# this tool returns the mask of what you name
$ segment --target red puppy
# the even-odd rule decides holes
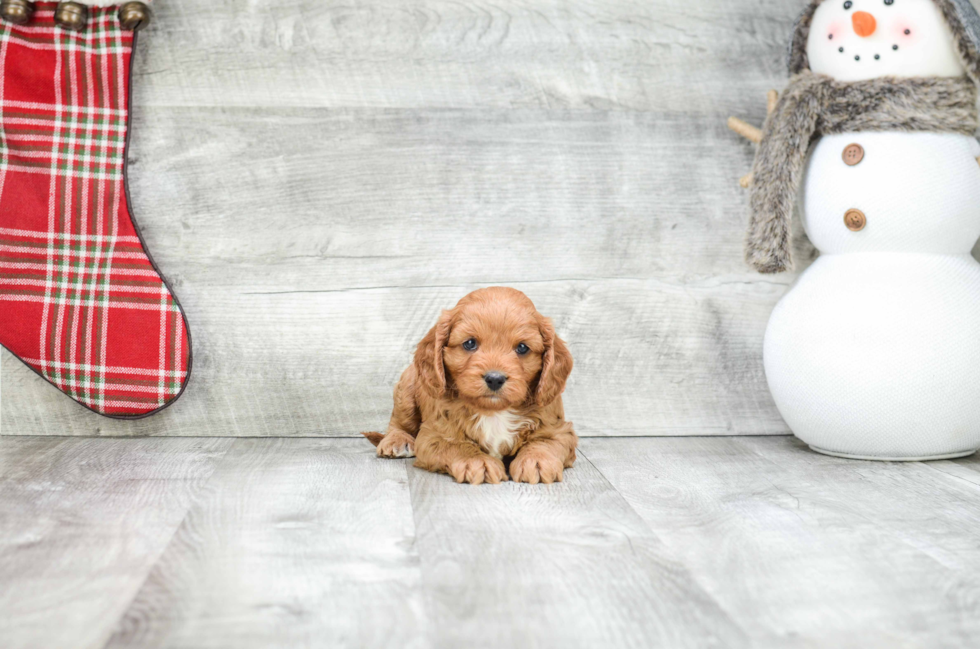
[[[574,362],[565,343],[556,336],[552,322],[540,314],[528,297],[516,289],[493,287],[469,293],[452,309],[443,312],[441,318],[417,346],[413,364],[404,371],[395,389],[393,411],[386,435],[364,433],[376,446],[379,457],[416,457],[416,467],[449,474],[459,482],[495,484],[508,479],[507,462],[512,480],[531,483],[562,481],[563,469],[573,466],[578,439],[571,423],[565,420],[561,395]]]

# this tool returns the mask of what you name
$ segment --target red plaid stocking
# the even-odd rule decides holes
[[[0,21],[0,343],[52,384],[79,403],[103,415],[130,418],[150,415],[172,403],[182,392],[190,374],[191,358],[189,332],[181,308],[146,252],[127,205],[126,166],[131,55],[136,34],[120,25],[119,6],[90,6],[77,32],[55,23],[56,2],[36,2],[32,16],[21,26],[9,20]]]

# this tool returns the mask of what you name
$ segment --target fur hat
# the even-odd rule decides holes
[[[958,52],[970,78],[976,83],[980,83],[980,16],[969,0],[933,0],[942,13],[954,36]],[[809,68],[806,46],[812,19],[817,7],[825,0],[812,0],[797,21],[789,52],[789,75],[794,75]]]

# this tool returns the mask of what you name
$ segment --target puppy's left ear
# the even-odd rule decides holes
[[[423,386],[429,394],[435,398],[441,398],[447,394],[447,379],[444,364],[444,350],[447,344],[455,311],[446,310],[442,312],[440,319],[417,346],[414,358],[414,362],[418,375]]]
[[[543,356],[543,363],[535,397],[535,401],[539,407],[548,405],[561,395],[565,388],[566,382],[573,368],[573,359],[566,343],[557,336],[551,319],[539,315],[539,328],[544,341],[545,349]]]

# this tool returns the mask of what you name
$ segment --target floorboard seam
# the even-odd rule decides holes
[[[942,474],[944,476],[955,479],[959,483],[969,484],[972,490],[980,490],[980,483],[976,482],[955,474],[943,470],[934,465],[937,463],[929,462],[919,462],[924,466],[933,472]]]
[[[893,540],[934,564],[940,569],[952,575],[957,573],[956,568],[949,565],[939,556],[928,548],[903,535],[907,530],[905,526],[890,520],[879,521],[867,514],[854,511],[852,515],[867,523],[876,525],[882,530],[886,530]],[[846,460],[838,458],[844,462],[840,466],[877,488],[877,483],[864,475],[861,471],[862,465],[869,464],[890,464],[876,461]],[[912,462],[902,463],[890,463],[908,466],[921,465],[927,467],[930,471],[938,473],[945,477],[957,477],[932,467],[930,462]],[[777,460],[740,443],[737,439],[735,443],[740,445],[744,449],[755,454],[775,466],[781,466]],[[967,482],[975,490],[980,487],[961,478],[960,481]],[[784,493],[789,493],[784,489],[773,484],[774,488],[778,489]],[[842,547],[838,549],[843,554],[849,551]],[[807,454],[815,453],[808,448],[804,447]],[[772,480],[765,478],[772,484]]]
[[[201,495],[205,493],[212,482],[219,469],[235,445],[233,440],[227,447],[219,458],[215,461],[211,472],[198,491],[192,498],[180,519],[174,527],[166,541],[161,547],[160,551],[150,564],[148,569],[143,579],[134,591],[130,600],[123,609],[120,615],[115,621],[101,649],[106,649],[112,644],[114,636],[146,584],[153,571],[167,551],[192,510],[201,502]]]
[[[732,614],[723,604],[695,575],[691,568],[683,561],[654,529],[646,519],[638,513],[623,493],[609,479],[596,464],[589,459],[583,450],[580,448],[576,451],[579,458],[589,463],[615,493],[620,497],[624,504],[649,533],[652,538],[656,540],[677,564],[683,567],[692,583],[708,598],[715,604],[720,612],[724,614],[733,626],[741,630],[745,637],[751,642],[752,638],[748,631]],[[628,539],[632,549],[633,539]]]
[[[421,599],[423,619],[422,624],[422,633],[423,645],[429,647],[436,647],[430,630],[430,623],[432,619],[432,611],[429,599],[429,590],[426,583],[426,574],[423,568],[423,555],[419,538],[419,523],[416,505],[415,488],[411,475],[414,465],[414,460],[401,460],[404,470],[409,493],[409,504],[412,511],[413,533],[413,544],[418,561],[419,573],[419,582],[421,590]]]

